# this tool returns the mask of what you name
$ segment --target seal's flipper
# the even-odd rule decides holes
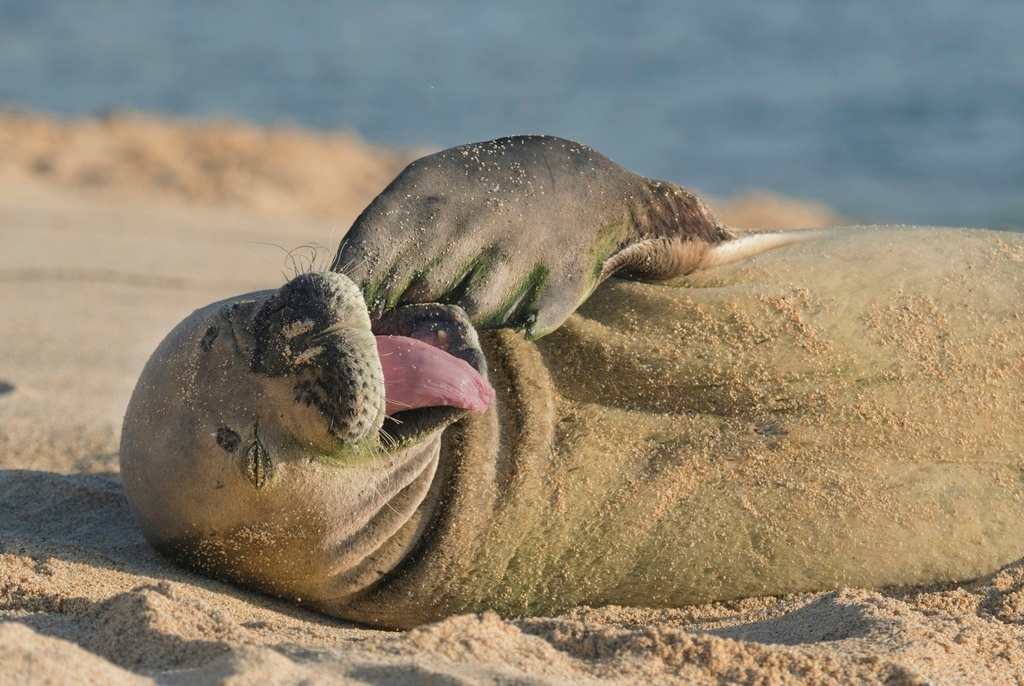
[[[801,230],[769,233],[754,233],[714,243],[710,243],[697,239],[673,238],[660,238],[644,240],[630,245],[616,253],[603,264],[598,281],[602,281],[612,275],[639,280],[662,281],[685,275],[697,271],[736,262],[760,253],[813,238],[818,232]]]
[[[628,278],[657,281],[670,279],[697,270],[713,246],[701,240],[683,240],[676,238],[657,238],[642,241],[628,246],[611,257],[602,266],[599,282],[613,275]]]
[[[330,269],[347,274],[361,289],[374,319],[402,306],[437,302],[461,306],[476,329],[522,328],[534,340],[558,328],[606,277],[614,273],[645,279],[666,279],[745,254],[746,247],[768,249],[764,243],[733,242],[737,234],[716,219],[702,199],[682,186],[635,175],[586,145],[547,136],[516,136],[451,148],[413,162],[364,210],[343,239]]]
[[[810,235],[803,231],[763,233],[729,227],[716,218],[707,204],[690,190],[673,183],[653,180],[637,176],[634,191],[630,198],[630,229],[625,239],[603,263],[594,286],[612,275],[639,280],[663,281],[693,272],[741,260],[762,252],[803,240]]]

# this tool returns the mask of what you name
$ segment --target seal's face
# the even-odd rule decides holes
[[[121,449],[122,472],[127,498],[148,540],[169,557],[192,568],[291,598],[340,598],[369,584],[397,563],[418,536],[437,464],[440,430],[471,407],[450,390],[433,391],[436,378],[487,384],[468,363],[429,346],[447,347],[482,370],[483,358],[470,325],[440,306],[419,306],[418,317],[400,313],[376,324],[386,336],[375,336],[361,293],[349,279],[335,273],[312,273],[297,277],[278,290],[254,293],[198,309],[167,336],[144,369],[126,413]],[[429,367],[430,350],[437,354],[439,374],[425,381],[411,375],[412,368]]]

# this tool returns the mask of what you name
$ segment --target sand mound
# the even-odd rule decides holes
[[[35,684],[40,685],[77,683],[82,684],[119,684],[126,685],[147,683],[147,680],[117,667],[70,642],[40,635],[19,622],[2,622],[0,626],[0,663],[3,667],[5,682],[13,684]]]
[[[135,670],[149,671],[201,664],[226,652],[242,642],[242,631],[231,619],[223,616],[200,600],[178,591],[165,581],[116,595],[92,608],[82,619],[93,624],[95,630],[84,638],[82,645],[120,666]]]
[[[210,206],[235,205],[267,212],[336,217],[349,215],[356,206],[363,206],[417,155],[397,153],[367,144],[350,133],[316,134],[287,126],[264,129],[236,122],[211,120],[203,122],[179,121],[123,112],[96,119],[60,120],[9,111],[0,113],[0,178],[34,181],[99,194],[152,198]]]

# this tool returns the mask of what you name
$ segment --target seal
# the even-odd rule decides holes
[[[505,174],[534,185],[513,218],[487,204],[497,175],[466,173],[464,149],[508,154],[509,140],[454,149],[414,163],[362,214],[339,248],[334,271],[304,274],[277,288],[201,307],[171,332],[146,364],[126,413],[120,452],[126,498],[149,542],[175,562],[339,617],[380,627],[405,628],[461,612],[493,610],[507,616],[556,613],[578,605],[668,606],[824,589],[965,581],[1024,556],[1024,342],[1017,305],[1024,289],[1024,235],[960,229],[869,227],[824,230],[793,237],[738,236],[705,213],[679,212],[675,232],[651,237],[642,221],[665,197],[691,199],[677,186],[667,195],[641,196],[645,182],[580,146],[550,138],[524,139]],[[596,181],[575,186],[576,162],[555,165],[554,145],[570,160],[588,156]],[[549,188],[574,222],[543,222]],[[642,254],[699,255],[644,272]],[[593,187],[618,199],[597,212],[591,205]],[[655,272],[661,282],[606,277],[620,266],[634,277]],[[625,217],[611,239],[606,234],[610,215]],[[480,250],[491,257],[485,269],[470,258]]]

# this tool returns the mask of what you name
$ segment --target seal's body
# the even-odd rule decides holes
[[[402,231],[424,234],[417,226],[377,228],[406,247],[387,257],[364,212],[361,249],[347,236],[335,265],[349,268],[371,300],[372,318],[353,281],[337,273],[303,274],[281,288],[203,307],[172,332],[147,364],[126,415],[121,454],[125,492],[148,540],[179,563],[349,619],[385,627],[406,627],[461,612],[491,609],[507,615],[551,614],[582,603],[663,606],[855,585],[871,587],[971,579],[1024,555],[1024,335],[1017,306],[1024,290],[1024,235],[962,230],[865,228],[825,230],[802,242],[769,239],[775,250],[710,270],[715,260],[686,264],[685,275],[656,284],[611,279],[594,288],[618,264],[643,275],[644,257],[702,242],[701,255],[750,256],[734,238],[690,234],[684,220],[676,237],[643,235],[632,222],[612,241],[558,224],[568,254],[511,252],[481,273],[444,261],[451,222],[478,245],[505,245],[487,221],[478,236],[453,213],[412,251]],[[443,350],[443,377],[463,389],[434,392],[429,377],[401,396],[410,408],[398,411],[388,388],[403,374],[403,361],[389,358],[407,338]],[[400,213],[399,194],[416,185],[423,197],[443,196],[416,174],[397,180],[373,206]],[[476,331],[483,324],[527,327],[558,328],[536,341],[507,329]],[[585,273],[574,275],[578,249],[597,244]],[[521,284],[533,284],[502,299],[493,284]],[[470,192],[450,175],[441,177],[460,199]],[[536,282],[537,264],[554,277]],[[348,259],[362,251],[358,270]]]
[[[665,606],[852,586],[869,588],[974,579],[1024,555],[1024,330],[1017,305],[1024,293],[1024,236],[974,230],[839,229],[818,239],[662,285],[613,280],[603,285],[560,329],[534,343],[508,331],[483,335],[492,382],[499,393],[492,411],[446,430],[442,443],[443,497],[418,548],[380,584],[329,612],[372,624],[406,626],[460,612],[493,609],[508,615],[557,613],[578,604]]]

